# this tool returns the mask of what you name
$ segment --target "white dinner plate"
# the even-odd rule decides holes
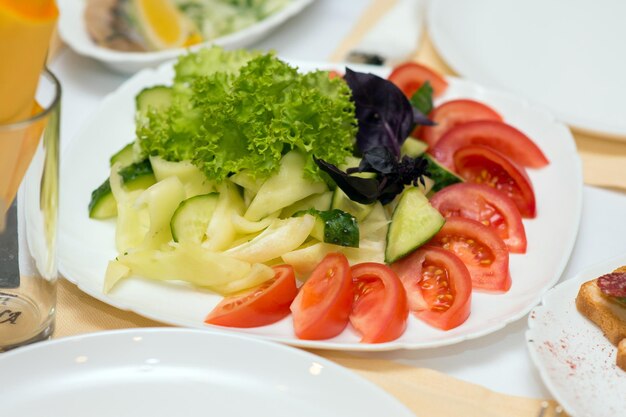
[[[626,265],[626,256],[621,256],[598,264],[565,281],[546,293],[542,301],[542,305],[534,309],[529,316],[529,329],[526,333],[527,345],[532,359],[537,367],[546,386],[571,417],[614,417],[624,415],[626,408],[626,372],[616,367],[616,348],[604,336],[600,329],[576,310],[575,301],[579,288],[583,283],[608,273],[620,266]]]
[[[59,24],[59,33],[64,42],[79,54],[98,60],[115,70],[125,73],[134,73],[144,68],[153,67],[184,53],[186,49],[182,48],[144,52],[124,52],[102,47],[93,42],[85,27],[84,13],[86,0],[57,0],[60,11]],[[256,23],[239,31],[195,45],[189,49],[194,50],[214,44],[230,49],[245,47],[251,45],[265,37],[282,24],[305,9],[314,0],[290,0],[289,4],[275,13]]]
[[[585,0],[435,0],[430,2],[428,25],[431,38],[437,50],[451,67],[459,74],[484,85],[504,89],[548,108],[562,121],[576,127],[626,140],[626,107],[623,102],[626,91],[626,55],[624,51],[626,2],[619,0],[592,1]]]
[[[407,332],[396,341],[380,344],[360,344],[358,336],[350,327],[333,339],[321,341],[306,341],[295,338],[291,316],[270,326],[241,330],[222,328],[222,331],[247,333],[277,341],[305,347],[353,350],[388,350],[402,348],[418,349],[452,344],[491,333],[522,317],[539,302],[543,293],[557,282],[568,260],[576,238],[582,206],[582,179],[581,166],[570,131],[550,116],[509,95],[487,90],[467,81],[451,78],[449,88],[442,100],[461,97],[475,98],[497,108],[506,120],[526,133],[540,146],[550,161],[550,165],[540,170],[529,170],[529,175],[534,184],[537,201],[537,218],[524,221],[528,240],[528,252],[524,255],[510,255],[510,267],[513,283],[509,293],[499,295],[474,293],[470,318],[462,325],[450,331],[435,330],[410,316]],[[85,292],[113,306],[134,311],[144,316],[169,324],[192,327],[208,327],[202,322],[206,315],[222,299],[217,295],[185,286],[136,278],[124,280],[109,294],[102,294],[103,280],[108,261],[117,255],[114,242],[115,220],[99,221],[89,219],[87,208],[91,193],[109,174],[109,156],[134,139],[134,121],[135,95],[145,87],[169,82],[173,75],[172,65],[168,64],[156,70],[145,70],[132,78],[104,100],[101,107],[68,146],[63,156],[61,184],[59,253],[61,273]],[[301,71],[318,67],[331,68],[329,64],[299,63]],[[385,69],[350,65],[357,70],[385,73]]]
[[[26,417],[125,417],[220,416],[237,417],[262,416],[285,417],[342,417],[347,416],[376,417],[383,416],[416,417],[407,408],[377,386],[332,362],[301,350],[237,335],[229,335],[189,329],[152,328],[96,333],[35,344],[0,355],[0,373],[3,377],[0,402],[3,415]]]

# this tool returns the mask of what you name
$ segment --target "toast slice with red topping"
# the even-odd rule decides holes
[[[626,298],[621,296],[622,281],[626,282],[626,265],[602,277],[584,283],[580,288],[576,300],[577,310],[600,328],[611,343],[618,347],[617,358],[617,365],[626,372]],[[607,281],[607,277],[612,278]]]
[[[624,370],[626,370],[626,339],[624,339],[618,344],[617,359],[617,366]]]

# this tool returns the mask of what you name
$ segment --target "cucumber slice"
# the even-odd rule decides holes
[[[110,159],[110,166],[112,166],[116,163],[120,162],[120,165],[124,167],[130,165],[134,162],[134,150],[133,152],[134,143],[129,143],[119,151],[113,155]]]
[[[354,201],[349,198],[340,188],[336,188],[334,192],[331,205],[331,209],[336,209],[352,214],[360,223],[372,210],[375,204],[362,204]]]
[[[149,160],[134,163],[117,171],[120,177],[126,191],[144,190],[156,183]],[[112,192],[109,179],[107,179],[96,189],[92,192],[90,202],[88,206],[90,218],[99,219],[105,219],[114,217],[118,214],[117,203]]]
[[[401,155],[405,155],[414,158],[423,155],[426,151],[428,147],[427,143],[417,139],[410,137],[404,141],[401,147]]]
[[[282,209],[313,194],[318,194],[327,190],[327,186],[324,182],[320,181],[315,182],[303,177],[305,162],[304,155],[297,151],[291,151],[282,158],[279,172],[267,179],[260,188],[248,208],[244,216],[248,220],[255,221],[259,220],[274,212]]]
[[[149,160],[145,160],[140,162],[134,163],[119,170],[119,175],[121,176],[124,187],[129,191],[144,189],[146,189],[156,183],[151,164]]]
[[[295,216],[310,214],[314,216],[316,220],[310,235],[322,242],[343,246],[359,248],[359,227],[356,218],[350,214],[338,209],[334,209],[327,211],[321,211],[313,209],[296,213]]]
[[[428,161],[428,170],[430,174],[430,178],[435,182],[432,187],[432,191],[436,192],[450,185],[464,181],[463,179],[440,164],[433,158],[429,154],[424,154],[424,158]]]
[[[192,197],[182,201],[171,218],[170,225],[173,241],[185,243],[187,242],[200,244],[204,238],[207,228],[217,204],[219,193],[211,193]]]
[[[89,212],[89,217],[95,219],[105,219],[115,217],[117,214],[117,203],[112,193],[109,181],[109,178],[91,193],[91,199],[88,206]]]
[[[137,113],[141,116],[145,116],[151,108],[157,110],[168,107],[172,104],[173,91],[171,87],[163,86],[152,87],[143,89],[136,97],[136,105]]]
[[[417,188],[409,188],[404,191],[396,208],[393,213],[392,219],[387,234],[385,256],[385,262],[391,263],[410,253],[425,243],[443,227],[445,220],[439,212],[431,206],[424,194]]]

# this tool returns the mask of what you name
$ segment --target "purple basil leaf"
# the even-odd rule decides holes
[[[398,161],[396,156],[392,154],[388,148],[384,147],[374,147],[364,153],[360,164],[357,169],[349,169],[347,173],[358,172],[372,172],[386,175],[394,173],[397,169]]]
[[[424,184],[423,176],[427,174],[428,162],[423,158],[412,158],[405,156],[399,161],[393,156],[387,148],[378,147],[366,152],[358,168],[348,168],[345,173],[335,166],[317,158],[314,159],[318,166],[332,178],[340,189],[352,200],[364,204],[370,204],[377,200],[384,204],[391,202],[397,195],[401,193],[406,185],[412,184],[416,186],[420,183]],[[355,172],[372,172],[377,174],[375,178],[363,178],[349,175]]]
[[[391,82],[375,75],[355,72],[346,67],[345,80],[352,91],[352,95],[356,108],[356,115],[358,122],[357,147],[362,155],[376,147],[386,147],[397,157],[399,157],[401,145],[411,132],[415,125],[416,113],[413,107],[400,89]]]
[[[415,125],[432,126],[437,125],[434,121],[430,119],[418,110],[417,108],[413,107],[413,111],[414,121]]]
[[[404,190],[404,186],[401,183],[393,182],[384,186],[379,192],[379,197],[378,199],[384,206],[394,200],[394,198]]]
[[[314,160],[320,169],[328,174],[342,191],[352,200],[362,204],[369,204],[374,202],[378,199],[379,193],[378,187],[379,185],[377,178],[363,178],[350,175],[342,171],[334,165],[314,157]]]

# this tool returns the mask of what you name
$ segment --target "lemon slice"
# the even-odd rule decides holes
[[[135,6],[137,19],[144,36],[151,47],[158,50],[180,47],[187,44],[193,29],[191,24],[187,19],[170,0],[132,0]]]

